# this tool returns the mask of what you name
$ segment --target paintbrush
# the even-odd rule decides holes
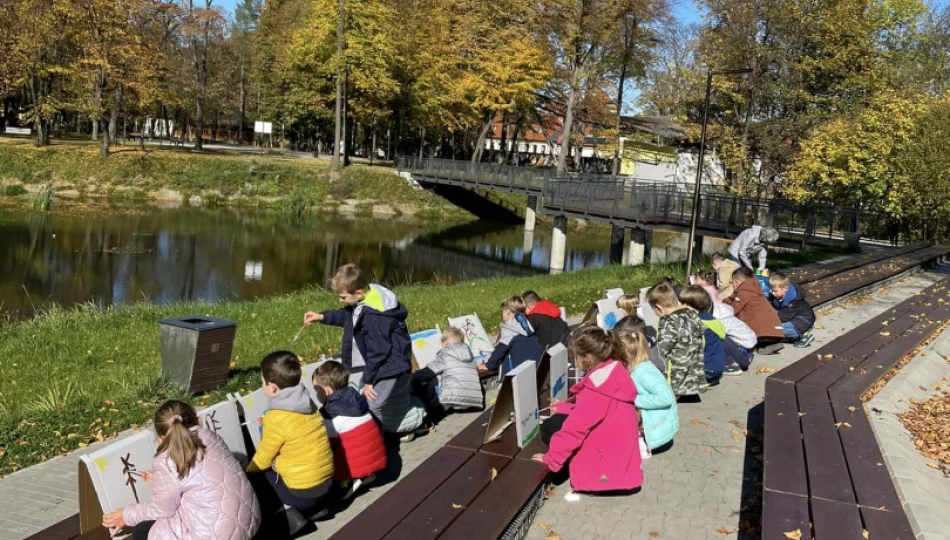
[[[553,407],[559,404],[565,403],[569,403],[573,402],[574,397],[572,396],[566,400],[550,405],[549,406],[539,410],[539,414],[542,412],[548,411],[549,410]]]
[[[299,338],[303,330],[308,325],[304,324],[298,331],[296,334],[290,342],[292,346]]]

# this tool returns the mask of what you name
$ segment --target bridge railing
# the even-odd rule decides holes
[[[543,190],[546,180],[557,175],[556,171],[531,167],[517,167],[486,163],[476,163],[457,160],[433,158],[400,157],[398,161],[398,170],[434,177],[465,181],[477,188],[483,186],[490,188],[505,188],[511,191],[519,191],[539,193]]]

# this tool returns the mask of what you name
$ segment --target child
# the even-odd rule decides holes
[[[637,310],[639,306],[639,299],[636,295],[628,294],[624,294],[617,299],[617,307],[624,312],[624,317],[637,316]]]
[[[518,296],[510,296],[501,303],[502,317],[503,322],[500,329],[497,345],[484,366],[479,366],[480,371],[499,370],[502,375],[527,360],[539,361],[543,352],[532,327],[525,315],[525,305],[523,299]]]
[[[415,394],[422,397],[428,409],[434,409],[440,412],[446,408],[464,409],[473,408],[483,409],[484,399],[473,353],[465,341],[463,331],[451,327],[443,331],[441,340],[442,348],[427,366],[413,373],[412,378]]]
[[[574,355],[578,368],[586,372],[584,378],[570,390],[575,397],[575,403],[560,403],[555,405],[557,414],[543,424],[542,429],[557,416],[561,419],[560,429],[552,435],[547,453],[533,455],[532,459],[544,463],[551,472],[559,472],[568,462],[571,490],[567,500],[576,500],[575,492],[598,492],[634,489],[642,485],[643,477],[637,431],[632,428],[638,424],[635,402],[638,393],[626,368],[623,346],[616,334],[590,325],[575,330],[570,341],[570,348]]]
[[[561,311],[559,307],[549,300],[542,300],[536,292],[528,290],[521,295],[526,307],[525,313],[543,350],[545,350],[558,343],[566,345],[570,334],[570,330],[567,324],[561,317]]]
[[[187,538],[198,540],[250,540],[259,528],[261,516],[257,498],[241,466],[220,437],[202,426],[194,408],[186,403],[172,400],[164,403],[155,413],[154,424],[159,443],[151,471],[141,471],[142,479],[151,486],[152,494],[149,502],[118,509],[103,516],[102,526],[117,529],[133,526],[132,540],[173,540],[182,538],[181,533],[187,531]]]
[[[638,333],[644,335],[647,341],[649,359],[660,372],[662,374],[666,374],[666,363],[659,351],[655,341],[655,330],[651,328],[647,328],[644,321],[635,315],[622,318],[612,329],[620,335]]]
[[[665,377],[648,359],[649,355],[649,345],[646,336],[640,332],[624,333],[618,332],[631,367],[631,376],[637,391],[635,406],[640,411],[647,450],[653,450],[668,444],[672,441],[679,428],[678,411],[675,395]]]
[[[425,412],[410,399],[411,343],[406,324],[408,312],[405,306],[399,302],[393,292],[377,284],[370,284],[361,269],[356,264],[347,264],[338,269],[331,282],[331,288],[346,305],[344,309],[325,311],[321,313],[307,312],[304,317],[304,324],[317,322],[344,328],[341,350],[342,361],[347,368],[364,363],[362,392],[367,399],[371,412],[380,422],[384,433],[408,433],[407,440],[414,438],[413,433],[423,425]]]
[[[323,419],[316,412],[307,390],[301,382],[301,369],[299,360],[292,352],[276,351],[266,356],[260,364],[264,394],[268,397],[268,408],[262,419],[263,430],[261,440],[248,468],[249,473],[263,472],[267,487],[258,492],[260,496],[273,495],[268,499],[278,498],[283,505],[290,529],[299,531],[307,524],[303,516],[314,517],[332,486],[333,458]]]
[[[771,299],[773,307],[777,310],[783,331],[786,339],[792,342],[795,347],[803,348],[811,345],[815,338],[810,331],[814,324],[816,319],[815,313],[805,298],[805,293],[790,281],[786,273],[776,272],[769,277],[769,284],[772,290]]]
[[[671,288],[674,292],[677,297],[678,297],[680,293],[680,289],[677,285],[675,279],[671,276],[664,276],[657,280],[654,286],[665,285]]]
[[[751,269],[743,267],[736,270],[733,274],[734,293],[731,297],[724,299],[724,303],[732,306],[737,318],[748,325],[757,336],[757,349],[764,354],[775,354],[784,347],[778,342],[784,338],[781,322],[776,312],[766,298]]]
[[[712,312],[713,305],[712,300],[706,290],[697,285],[692,285],[681,291],[680,300],[686,307],[696,312],[705,328],[704,337],[704,366],[706,381],[711,384],[715,384],[722,376],[725,366],[725,351],[724,340],[726,336],[726,330],[722,322],[714,318]]]
[[[716,274],[716,285],[720,299],[724,299],[732,296],[734,291],[732,283],[732,276],[734,271],[740,268],[740,264],[726,257],[719,253],[714,253],[711,258],[711,264]]]
[[[721,301],[718,291],[714,285],[714,276],[712,272],[705,270],[703,270],[696,273],[694,277],[694,284],[699,286],[706,290],[714,303],[720,303]]]
[[[681,305],[673,289],[669,285],[661,284],[651,288],[647,295],[647,301],[660,319],[657,342],[659,351],[667,361],[666,376],[677,396],[697,395],[703,388],[705,384],[703,357],[703,347],[704,327],[701,320],[695,312]]]
[[[715,318],[719,320],[725,326],[726,337],[724,341],[725,355],[725,364],[724,375],[735,376],[740,376],[751,364],[754,356],[753,351],[757,343],[757,337],[750,327],[736,317],[729,306],[722,304],[714,304],[713,313]],[[730,308],[721,314],[717,312],[720,307]]]
[[[312,383],[323,404],[320,411],[326,425],[334,459],[334,480],[343,483],[347,489],[343,499],[349,499],[365,483],[371,483],[375,478],[375,473],[385,469],[387,462],[386,448],[379,428],[371,415],[365,397],[349,384],[349,373],[345,366],[335,361],[326,361],[316,368],[312,377]]]

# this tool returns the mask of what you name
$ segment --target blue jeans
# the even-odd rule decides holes
[[[795,341],[799,340],[802,336],[800,332],[796,329],[792,322],[785,322],[781,323],[784,334],[786,339],[790,341]]]

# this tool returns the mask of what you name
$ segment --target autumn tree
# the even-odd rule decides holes
[[[197,0],[202,3],[196,4],[195,0],[183,0],[184,17],[181,27],[182,36],[186,39],[189,46],[194,77],[195,135],[195,149],[201,150],[203,146],[203,132],[205,125],[205,103],[208,80],[208,56],[214,40],[219,40],[223,32],[224,19],[219,9],[213,6],[213,0]]]

